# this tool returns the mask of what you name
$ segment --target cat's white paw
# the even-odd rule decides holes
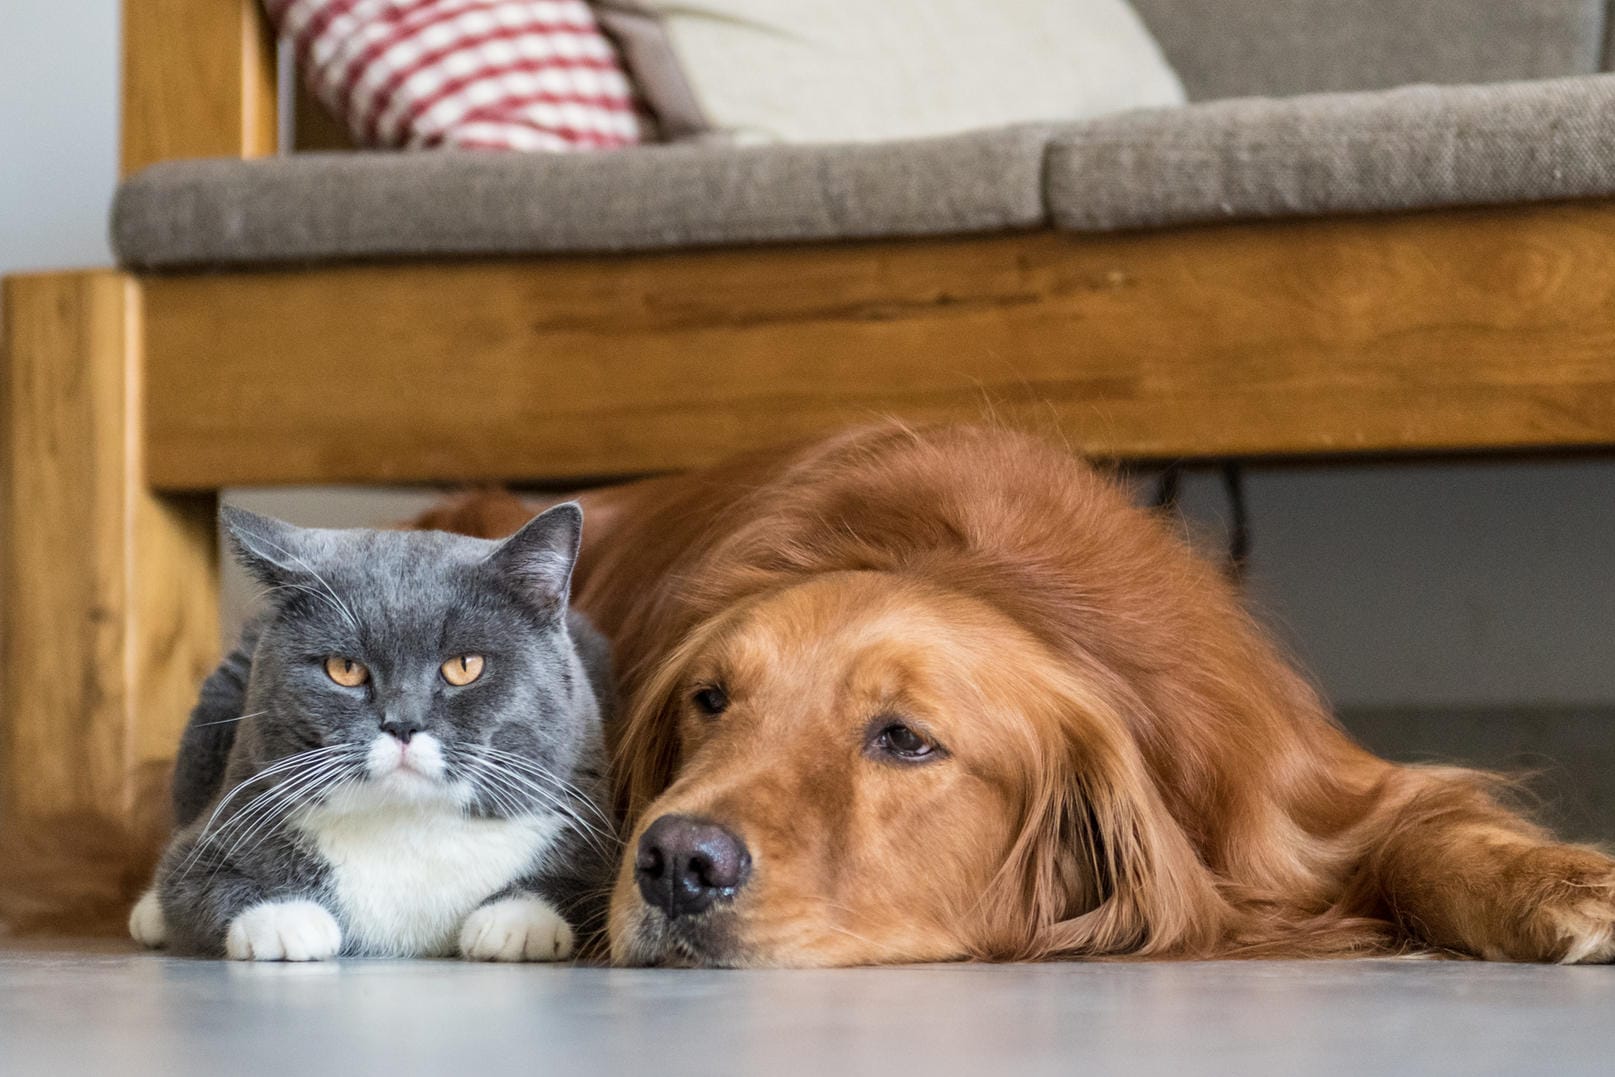
[[[467,918],[460,934],[460,949],[463,957],[474,960],[505,961],[544,961],[563,960],[572,954],[574,943],[573,931],[562,916],[549,903],[535,896],[526,895],[503,899],[481,906]]]
[[[225,946],[227,957],[238,960],[277,961],[316,961],[334,957],[340,951],[342,940],[340,927],[330,913],[316,902],[306,900],[267,901],[248,909],[233,920],[228,930]]]
[[[167,925],[155,888],[146,891],[131,911],[128,923],[129,932],[134,941],[145,947],[155,949],[164,946],[167,940]]]

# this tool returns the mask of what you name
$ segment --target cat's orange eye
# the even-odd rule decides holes
[[[359,687],[369,680],[369,672],[365,666],[348,658],[332,655],[325,660],[325,670],[332,681],[345,687]]]
[[[444,662],[440,668],[442,676],[450,684],[456,686],[464,686],[476,681],[482,674],[484,667],[484,657],[476,654],[467,654],[453,657]]]

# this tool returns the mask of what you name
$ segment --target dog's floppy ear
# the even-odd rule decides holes
[[[626,692],[626,707],[612,746],[612,767],[614,803],[627,828],[631,830],[652,801],[670,784],[679,757],[679,737],[677,727],[677,687],[682,681],[679,669],[665,662],[648,683],[636,691]]]
[[[681,643],[651,669],[623,671],[624,715],[613,743],[614,802],[628,829],[636,825],[644,811],[671,783],[681,757],[678,717],[690,665],[716,633],[716,622],[708,621],[689,632]]]
[[[1033,784],[1029,813],[1015,856],[1034,936],[1026,942],[1029,957],[1099,955],[1188,955],[1209,950],[1227,923],[1228,906],[1188,839],[1163,803],[1132,736],[1115,711],[1091,694],[1072,687],[1061,693],[1060,712],[1054,721],[1059,747],[1043,752]]]

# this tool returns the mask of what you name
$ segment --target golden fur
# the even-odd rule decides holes
[[[691,474],[594,492],[584,498],[588,522],[574,600],[615,641],[627,713],[615,736],[618,792],[630,843],[612,906],[612,950],[618,961],[748,965],[825,965],[958,958],[1321,956],[1431,950],[1514,960],[1608,960],[1615,952],[1615,863],[1593,849],[1560,844],[1495,799],[1495,780],[1468,770],[1395,766],[1356,746],[1249,616],[1222,575],[1091,469],[1036,439],[989,428],[946,428],[917,432],[885,425]],[[666,813],[693,814],[729,827],[748,845],[756,870],[731,903],[673,928],[640,900],[633,881],[633,844],[649,822]],[[922,765],[896,765],[865,750],[871,724],[893,714],[936,740],[946,754]],[[486,494],[427,521],[491,534],[512,529],[529,515],[520,503]],[[716,718],[695,712],[691,693],[713,683],[726,688],[731,706]]]
[[[115,820],[90,812],[55,814],[47,817],[9,818],[0,823],[0,936],[58,936],[73,937],[126,935],[130,908],[150,883],[151,873],[169,833],[169,766],[148,762],[135,771],[133,808],[126,818]]]

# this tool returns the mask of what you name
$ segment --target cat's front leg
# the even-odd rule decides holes
[[[238,960],[270,960],[307,961],[328,959],[339,954],[342,943],[342,932],[334,917],[316,902],[305,899],[264,901],[245,909],[230,921],[225,933],[224,948],[227,957]],[[128,930],[135,941],[150,949],[163,948],[168,942],[168,925],[157,891],[154,887],[146,892],[131,912]]]
[[[132,910],[128,922],[128,929],[133,940],[148,949],[160,949],[168,944],[168,925],[159,899],[158,888],[154,885],[145,892]]]
[[[322,891],[316,865],[293,846],[273,839],[253,846],[246,864],[202,840],[186,834],[171,847],[160,868],[157,909],[168,941],[178,952],[260,961],[318,961],[338,956],[343,946],[343,932],[334,915],[315,898]]]
[[[317,961],[333,958],[341,952],[342,932],[337,920],[318,902],[304,898],[265,900],[246,909],[229,922],[224,945],[226,956],[236,960],[271,961]]]
[[[522,962],[527,961],[558,961],[567,959],[574,950],[574,932],[561,913],[545,899],[531,890],[514,889],[490,899],[470,914],[461,929],[459,945],[462,956],[471,960]]]

